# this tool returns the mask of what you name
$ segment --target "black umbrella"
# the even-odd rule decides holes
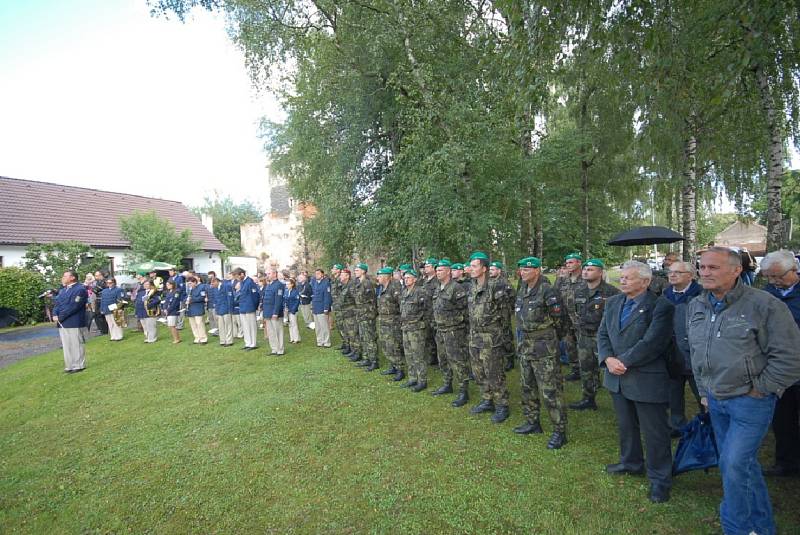
[[[608,245],[624,246],[647,245],[669,243],[684,240],[683,236],[672,230],[665,227],[657,226],[645,226],[635,228],[620,234],[608,241]]]

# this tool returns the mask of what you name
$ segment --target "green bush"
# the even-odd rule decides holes
[[[0,268],[0,307],[5,307],[17,310],[19,323],[31,323],[43,320],[43,302],[38,296],[44,291],[45,287],[44,279],[40,274],[15,267]]]

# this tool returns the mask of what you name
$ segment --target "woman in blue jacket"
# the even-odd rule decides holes
[[[141,291],[137,293],[136,300],[134,306],[136,316],[142,326],[145,336],[145,343],[153,343],[157,341],[157,328],[155,311],[159,305],[160,297],[153,286],[153,282],[149,280],[145,280]]]
[[[187,281],[187,297],[186,301],[187,307],[186,315],[189,319],[194,338],[194,344],[207,344],[207,336],[204,322],[204,318],[207,296],[207,289],[205,284],[200,283],[196,277],[190,277]]]
[[[166,292],[164,299],[163,308],[167,317],[167,322],[172,338],[172,343],[176,344],[181,342],[180,334],[177,328],[178,320],[180,313],[181,303],[180,294],[177,288],[176,282],[169,279],[166,283]]]
[[[289,318],[289,331],[290,343],[300,343],[301,340],[298,325],[297,315],[300,307],[300,292],[293,277],[288,280],[285,300]]]

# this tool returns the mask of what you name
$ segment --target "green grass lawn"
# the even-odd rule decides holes
[[[385,377],[353,368],[335,349],[316,349],[311,331],[302,330],[304,342],[298,346],[288,344],[286,357],[268,357],[264,341],[254,353],[217,346],[214,337],[208,346],[171,345],[162,326],[158,344],[144,345],[141,334],[129,331],[121,344],[95,338],[87,346],[88,371],[66,376],[60,351],[28,359],[0,372],[0,533],[49,533],[629,533],[678,534],[719,532],[716,509],[722,493],[718,474],[693,473],[676,478],[671,502],[655,506],[647,500],[647,479],[639,477],[612,477],[604,474],[604,464],[617,461],[616,423],[607,393],[601,394],[598,413],[569,413],[569,444],[559,452],[544,449],[551,426],[544,420],[546,435],[516,436],[510,430],[520,422],[518,372],[511,373],[512,417],[500,426],[449,405],[454,396],[433,397],[404,390]],[[798,481],[769,481],[780,533],[800,533]],[[577,384],[569,383],[566,398],[572,402],[580,396]],[[440,385],[439,372],[433,371],[430,383]],[[192,341],[188,326],[182,336]]]

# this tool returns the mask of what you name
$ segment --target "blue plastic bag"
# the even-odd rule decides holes
[[[682,434],[676,449],[673,465],[673,475],[694,470],[713,468],[718,465],[719,455],[709,413],[700,413],[680,430]]]

